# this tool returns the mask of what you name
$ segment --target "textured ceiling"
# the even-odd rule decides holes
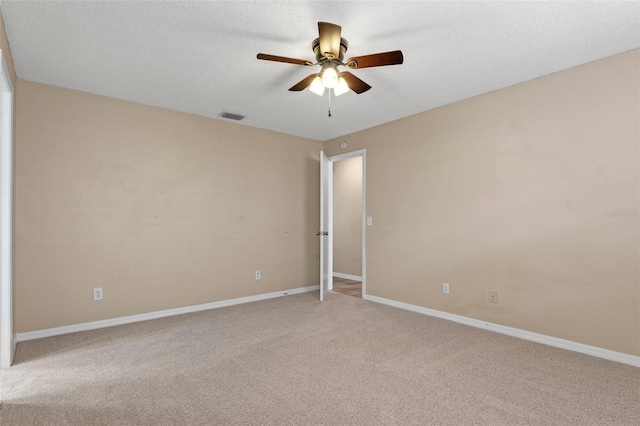
[[[321,140],[326,140],[639,47],[640,43],[639,2],[630,2],[264,2],[30,2],[5,0],[1,6],[18,78],[219,119],[218,115],[224,110],[248,116],[241,124]],[[350,92],[332,100],[332,118],[327,117],[328,93],[322,98],[308,91],[291,93],[287,89],[313,71],[307,67],[256,60],[257,52],[314,60],[310,45],[317,36],[317,21],[332,22],[342,26],[342,36],[350,42],[347,57],[399,49],[404,52],[404,65],[356,70],[352,72],[374,87],[360,96]]]

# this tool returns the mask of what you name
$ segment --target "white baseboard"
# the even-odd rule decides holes
[[[333,277],[344,279],[355,280],[353,281],[358,281],[362,282],[363,280],[362,276],[358,276],[349,274],[345,274],[336,272],[333,272]]]
[[[519,329],[488,322],[419,306],[370,295],[363,295],[363,298],[370,301],[387,305],[406,310],[452,321],[466,325],[503,334],[560,348],[593,356],[638,367],[640,367],[640,357],[567,340],[553,337]]]
[[[166,317],[231,306],[241,304],[269,299],[273,298],[319,290],[319,285],[288,290],[256,295],[208,303],[177,308],[129,316],[52,328],[16,334],[16,341],[18,342],[77,332],[97,329]]]

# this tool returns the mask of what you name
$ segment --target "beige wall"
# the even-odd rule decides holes
[[[325,148],[329,155],[337,154],[339,141],[345,140],[353,150],[367,148],[367,215],[373,216],[374,226],[367,228],[367,292],[382,297],[640,356],[640,333],[639,210],[640,72],[640,50],[636,50],[561,72],[327,142]],[[488,291],[498,290],[498,304],[488,304]],[[443,281],[451,284],[451,294],[445,296],[441,290]],[[606,210],[626,211],[626,216],[606,216]]]
[[[16,332],[22,332],[210,302],[318,284],[319,256],[316,232],[319,221],[319,142],[239,125],[19,80],[19,95],[17,99],[16,162],[15,274]],[[104,287],[104,301],[92,301],[92,288]],[[254,270],[262,270],[262,281],[254,281]]]
[[[333,162],[333,272],[358,276],[362,276],[362,157],[355,157],[349,159]]]

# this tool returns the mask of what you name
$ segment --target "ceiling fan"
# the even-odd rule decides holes
[[[348,71],[339,71],[338,66],[344,66],[350,69],[354,69],[403,64],[403,53],[399,50],[354,57],[344,60],[344,56],[348,48],[348,42],[341,35],[341,27],[335,24],[324,22],[318,22],[319,37],[312,42],[312,49],[316,58],[316,63],[305,60],[259,53],[256,59],[295,64],[305,66],[321,65],[321,71],[308,76],[290,88],[289,91],[301,91],[308,87],[312,92],[322,96],[326,88],[334,90],[334,94],[338,96],[351,90],[358,94],[365,92],[372,87]]]

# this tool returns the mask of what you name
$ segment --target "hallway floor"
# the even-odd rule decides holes
[[[348,279],[333,277],[333,291],[347,295],[362,298],[362,283],[358,281]]]

